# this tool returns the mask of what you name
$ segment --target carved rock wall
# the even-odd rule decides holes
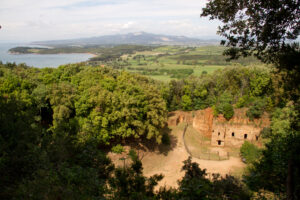
[[[204,110],[199,110],[195,112],[195,116],[193,119],[193,128],[200,132],[202,134],[206,136],[211,137],[212,135],[213,117],[213,110],[210,108],[208,108]]]
[[[254,119],[252,122],[246,115],[247,109],[243,108],[244,109],[235,109],[235,113],[233,117],[228,121],[221,115],[216,118],[214,118],[212,127],[213,127],[211,139],[211,146],[233,146],[240,147],[246,141],[257,141],[260,136],[260,131],[265,127],[270,125],[269,117],[266,113],[259,119]]]
[[[211,146],[235,146],[240,147],[246,140],[250,141],[254,141],[258,139],[260,135],[260,131],[265,127],[269,126],[270,124],[269,118],[267,114],[265,114],[259,119],[255,119],[254,121],[250,121],[247,117],[245,108],[241,109],[235,109],[235,113],[233,117],[228,121],[221,115],[217,117],[213,117],[213,111],[211,108],[190,112],[176,111],[169,113],[168,126],[175,126],[182,122],[185,122],[193,126],[199,133],[211,138]]]

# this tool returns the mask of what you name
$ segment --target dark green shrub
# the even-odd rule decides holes
[[[166,133],[165,132],[162,136],[162,144],[166,145],[170,145],[171,141],[170,143],[170,138],[168,134]]]
[[[263,139],[264,138],[269,138],[271,135],[271,128],[269,127],[264,127],[261,131],[260,133]]]
[[[191,97],[187,95],[183,95],[181,99],[181,105],[182,109],[186,111],[188,110],[192,110],[192,101]]]
[[[230,105],[233,101],[233,96],[230,92],[226,92],[226,91],[220,96],[219,101],[219,103],[222,104],[229,103]]]
[[[263,99],[259,99],[255,100],[252,106],[247,110],[246,115],[250,118],[248,119],[253,120],[255,118],[260,118],[260,117],[263,113],[264,112],[266,103],[265,102]]]
[[[207,71],[202,71],[202,75],[204,75],[208,74]]]
[[[228,120],[231,119],[234,114],[234,110],[232,105],[229,103],[223,103],[218,105],[217,105],[214,110],[214,116],[216,116],[218,114],[223,114],[223,115],[227,121]]]
[[[249,100],[249,96],[247,95],[243,95],[245,96],[240,97],[236,103],[236,108],[241,108],[245,106],[247,106],[248,100]]]
[[[234,110],[232,105],[228,103],[226,103],[223,108],[223,113],[224,117],[228,120],[232,118],[234,114]]]
[[[128,155],[131,159],[131,160],[135,162],[136,161],[138,161],[139,157],[138,159],[138,155],[135,150],[131,149],[130,150],[128,154]]]
[[[214,117],[217,117],[219,113],[219,112],[216,106],[214,104],[212,107]]]
[[[253,144],[247,141],[246,140],[240,149],[240,152],[243,159],[245,159],[245,162],[248,163],[252,163],[257,159],[258,159],[261,153],[260,149]]]

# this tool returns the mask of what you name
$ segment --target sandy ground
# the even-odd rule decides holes
[[[164,176],[163,180],[159,182],[159,186],[177,187],[177,180],[181,179],[184,174],[181,170],[183,165],[183,161],[187,159],[190,155],[185,150],[182,138],[182,130],[178,129],[174,129],[171,133],[171,148],[164,152],[155,152],[151,151],[143,152],[138,152],[142,161],[144,169],[144,175],[148,177],[155,174],[163,174]],[[192,161],[198,163],[200,168],[206,168],[209,176],[213,173],[218,173],[222,175],[229,174],[234,174],[235,171],[241,171],[246,165],[242,162],[241,162],[240,158],[230,157],[229,160],[220,161],[204,160],[193,158]],[[117,158],[111,154],[110,156],[116,165],[120,164]]]

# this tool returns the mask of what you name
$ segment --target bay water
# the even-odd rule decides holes
[[[30,66],[41,68],[48,67],[57,67],[60,65],[79,62],[86,61],[90,58],[94,56],[90,54],[79,53],[69,54],[44,54],[40,55],[36,54],[11,54],[7,51],[11,48],[19,46],[27,46],[25,47],[32,46],[27,44],[13,43],[0,43],[0,61],[3,63],[11,62],[11,63],[15,62],[17,64],[24,63]],[[42,47],[36,45],[33,47]]]

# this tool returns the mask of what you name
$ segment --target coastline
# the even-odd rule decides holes
[[[58,55],[69,54],[67,55],[76,54],[87,54],[92,56],[93,57],[99,56],[97,54],[88,52],[84,53],[24,53],[16,52],[8,51],[8,54],[13,55]]]
[[[88,59],[98,56],[92,52],[87,51],[83,53],[71,53],[39,54],[37,52],[25,53],[20,52],[16,51],[9,51],[10,49],[20,45],[16,43],[9,43],[7,44],[0,44],[0,61],[3,63],[15,63],[17,64],[24,63],[29,66],[32,66],[38,68],[43,68],[47,67],[54,68],[59,66],[62,65],[70,63],[76,63],[88,61],[90,60]]]

